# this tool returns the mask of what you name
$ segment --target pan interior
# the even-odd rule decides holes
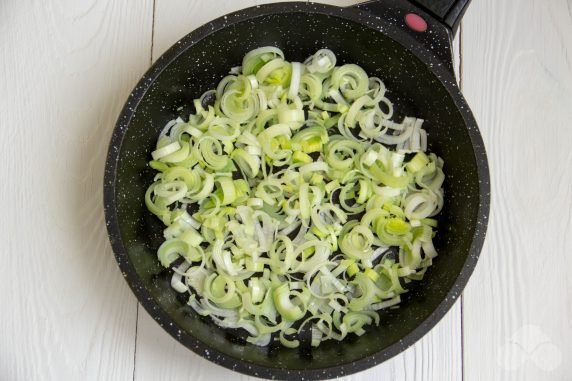
[[[425,320],[444,299],[456,280],[468,256],[477,220],[479,188],[475,155],[463,118],[453,99],[429,67],[395,41],[366,25],[326,14],[295,12],[263,16],[229,25],[192,44],[189,39],[183,41],[189,46],[178,58],[169,64],[152,84],[139,103],[124,138],[119,154],[115,195],[120,234],[127,254],[142,284],[151,294],[153,303],[166,312],[181,331],[180,340],[192,348],[191,336],[227,356],[269,368],[318,369],[339,366],[383,351],[409,334]],[[289,61],[302,61],[320,48],[329,48],[336,53],[339,63],[355,63],[360,65],[372,76],[378,76],[384,81],[389,91],[388,98],[393,101],[398,119],[407,114],[426,119],[430,150],[444,159],[446,176],[445,189],[446,205],[441,215],[436,244],[439,256],[423,281],[412,284],[399,309],[382,312],[380,326],[370,328],[367,334],[359,338],[351,336],[342,342],[329,341],[310,351],[286,349],[276,345],[257,347],[237,340],[234,333],[219,328],[208,319],[197,316],[186,304],[186,296],[179,296],[170,286],[171,271],[160,267],[155,253],[162,240],[163,225],[145,209],[144,192],[155,174],[146,166],[160,130],[170,119],[188,114],[193,99],[215,86],[231,67],[239,65],[244,54],[251,49],[266,45],[280,46]]]

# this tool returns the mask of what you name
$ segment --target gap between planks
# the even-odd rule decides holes
[[[464,329],[464,293],[465,292],[461,293],[460,308],[460,324],[461,346],[461,380],[465,381],[466,377],[465,372],[465,352]],[[458,66],[458,85],[462,93],[463,91],[463,23],[461,22],[459,27],[458,42],[458,57],[459,61]]]

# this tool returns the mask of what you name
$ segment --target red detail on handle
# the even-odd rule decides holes
[[[408,27],[414,31],[419,32],[424,32],[428,29],[428,25],[426,21],[420,16],[416,14],[412,13],[409,13],[405,15],[405,22]]]

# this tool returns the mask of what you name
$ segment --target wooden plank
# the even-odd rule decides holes
[[[463,29],[463,90],[480,124],[488,152],[492,182],[492,203],[490,224],[485,247],[475,273],[464,295],[464,321],[465,381],[486,380],[571,380],[572,362],[565,360],[572,358],[572,331],[570,321],[572,310],[572,283],[570,279],[572,260],[567,242],[572,232],[572,215],[570,205],[572,197],[572,156],[569,145],[572,140],[572,38],[572,2],[563,0],[547,1],[540,0],[508,1],[481,0],[473,2],[467,13]]]
[[[152,17],[152,0],[111,0],[94,2],[62,1],[55,2],[3,2],[0,6],[1,23],[0,94],[1,158],[0,206],[3,215],[0,235],[3,246],[0,298],[3,304],[3,316],[0,320],[0,380],[126,380],[132,378],[135,334],[136,301],[119,271],[112,254],[106,232],[102,204],[102,177],[109,138],[119,111],[132,88],[149,64]]]
[[[397,357],[377,367],[355,375],[341,378],[346,381],[371,380],[460,380],[462,376],[461,331],[461,304],[457,303],[438,325],[418,343]],[[173,339],[157,325],[141,307],[139,311],[136,357],[135,381],[180,379],[207,380],[213,379],[244,380],[255,380],[255,378],[240,375],[213,364],[191,352]],[[155,6],[155,19],[153,55],[154,60],[180,38],[195,28],[217,17],[241,8],[262,2],[249,0],[217,2],[217,7],[213,7],[210,2],[179,0],[157,0]],[[323,2],[343,6],[354,4],[358,2],[354,0],[323,1]],[[456,43],[456,62],[459,62],[459,49]]]

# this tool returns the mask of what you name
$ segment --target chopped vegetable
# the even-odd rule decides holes
[[[300,331],[309,330],[313,347],[328,339],[342,340],[349,334],[363,335],[368,325],[379,324],[378,310],[398,307],[407,282],[421,279],[437,254],[432,242],[438,222],[433,217],[443,208],[443,161],[433,153],[426,153],[427,136],[421,119],[406,117],[400,123],[393,121],[393,104],[387,99],[385,85],[379,78],[369,77],[360,66],[353,64],[338,66],[335,54],[327,49],[321,49],[303,63],[286,61],[283,52],[275,47],[262,47],[247,53],[240,68],[235,68],[217,86],[194,101],[195,111],[186,122],[180,118],[169,122],[160,134],[149,166],[158,172],[145,195],[145,204],[166,226],[164,233],[165,241],[158,250],[159,262],[166,267],[173,267],[172,287],[178,292],[191,294],[188,303],[199,315],[210,316],[220,327],[245,329],[252,344],[265,345],[274,340],[291,349],[300,345]]]

